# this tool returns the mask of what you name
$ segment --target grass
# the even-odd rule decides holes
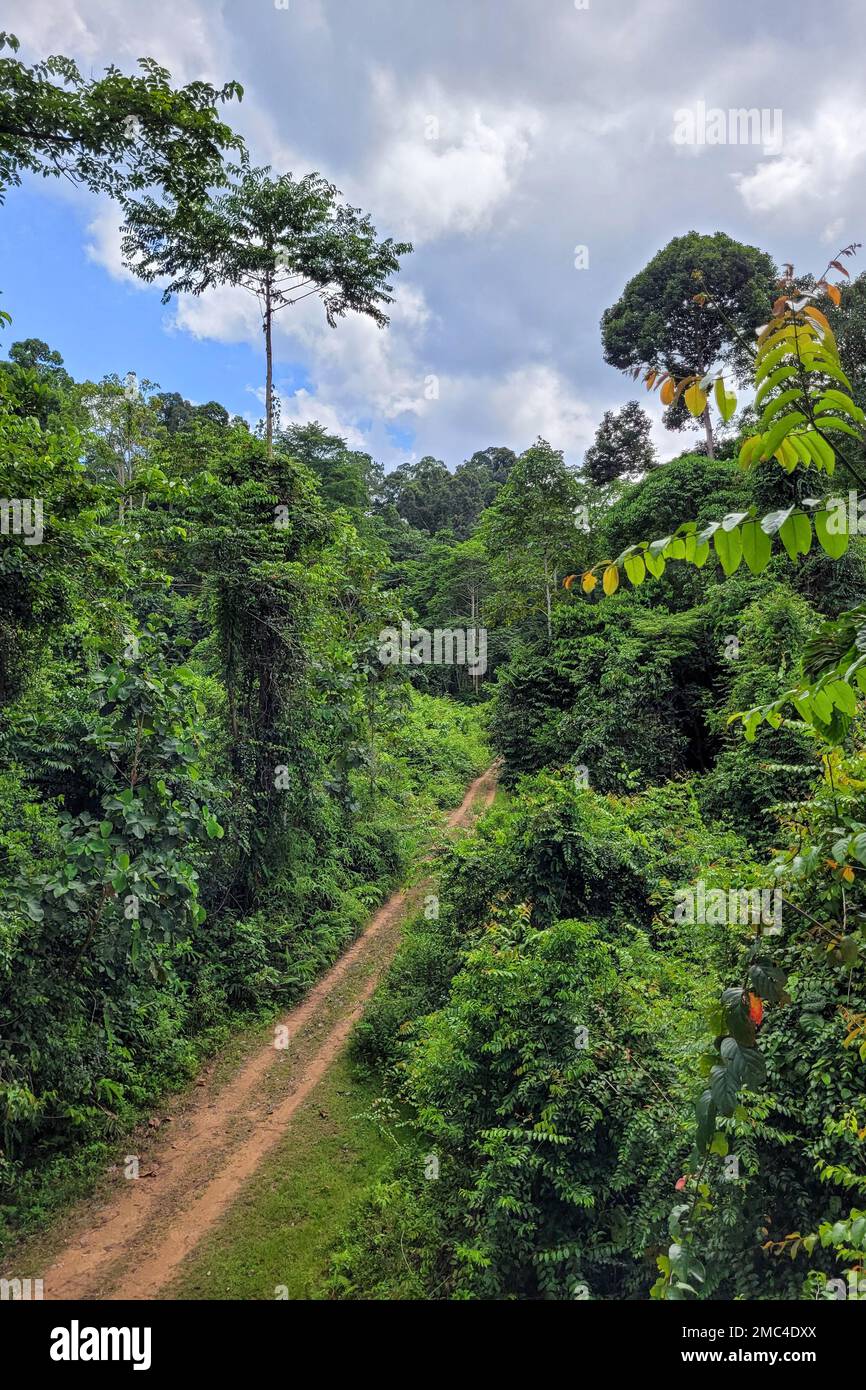
[[[308,1300],[318,1297],[331,1245],[345,1225],[352,1207],[374,1180],[393,1151],[393,1144],[366,1115],[381,1091],[376,1083],[362,1076],[344,1052],[332,1065],[325,1077],[294,1118],[277,1150],[267,1159],[211,1237],[206,1238],[184,1264],[175,1280],[165,1288],[162,1298],[201,1300],[274,1300],[280,1287],[284,1298]]]
[[[382,1093],[380,1082],[357,1070],[347,1049],[332,1063],[326,1076],[294,1117],[278,1148],[265,1162],[214,1231],[193,1252],[161,1296],[173,1299],[274,1299],[281,1285],[290,1299],[318,1298],[332,1247],[345,1228],[352,1210],[382,1171],[395,1146],[366,1115]],[[38,1214],[37,1229],[16,1244],[27,1268],[40,1268],[51,1261],[67,1240],[69,1212],[55,1211],[96,1187],[93,1203],[106,1200],[111,1191],[96,1178],[107,1157],[131,1151],[129,1131],[122,1138],[63,1162],[67,1183],[54,1186],[53,1198]],[[210,1059],[214,1075],[228,1077],[258,1043],[263,1018],[272,1018],[269,1008],[259,1016],[237,1015],[195,1040],[203,1060],[218,1039],[222,1045]],[[404,881],[430,874],[430,863],[416,858]],[[440,837],[428,816],[420,847],[435,845]],[[474,774],[489,760],[480,741]],[[460,797],[452,788],[449,800],[458,805]]]
[[[352,1062],[349,1048],[337,1057],[322,1080],[295,1115],[277,1149],[265,1161],[212,1234],[194,1250],[162,1293],[161,1298],[200,1300],[309,1300],[321,1297],[331,1251],[348,1224],[354,1207],[361,1202],[394,1153],[394,1144],[368,1116],[382,1093],[381,1082]],[[429,871],[429,865],[416,865],[417,872]],[[497,791],[497,802],[503,805],[504,793]]]

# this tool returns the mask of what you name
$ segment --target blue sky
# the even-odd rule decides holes
[[[227,117],[245,136],[255,161],[299,174],[318,168],[370,214],[380,232],[416,243],[398,279],[391,327],[385,332],[358,318],[327,329],[315,299],[280,316],[276,376],[287,419],[319,419],[391,466],[431,452],[453,466],[487,443],[523,449],[540,433],[578,462],[604,411],[636,395],[635,387],[602,361],[598,323],[627,280],[674,234],[721,230],[816,271],[847,240],[866,240],[866,98],[863,60],[866,10],[853,0],[775,5],[674,0],[504,0],[289,0],[285,9],[268,0],[4,0],[3,25],[18,34],[26,60],[63,51],[94,73],[111,61],[130,71],[143,54],[165,63],[178,81],[239,79],[246,97]],[[60,349],[76,377],[132,370],[196,401],[215,399],[254,420],[260,411],[263,357],[255,304],[241,291],[224,290],[162,306],[158,289],[136,283],[120,264],[117,208],[67,185],[27,181],[0,209],[3,305],[15,318],[9,337],[41,336]],[[683,146],[675,137],[677,112],[700,104],[782,111],[782,140]],[[664,458],[685,442],[662,428],[659,407],[644,397],[654,416],[654,438]],[[587,247],[588,268],[575,269],[575,247]]]
[[[40,336],[60,351],[68,368],[77,379],[97,379],[110,370],[122,376],[130,370],[196,402],[217,399],[235,413],[256,412],[255,400],[247,386],[257,387],[261,373],[261,353],[249,342],[223,344],[203,339],[192,348],[187,335],[168,329],[172,316],[155,292],[115,281],[86,251],[87,208],[52,199],[53,185],[30,184],[9,197],[0,217],[0,261],[15,272],[6,276],[3,302],[14,317],[5,341]],[[296,387],[310,385],[302,365],[282,361],[280,375]]]

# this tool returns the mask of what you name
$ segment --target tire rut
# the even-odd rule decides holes
[[[174,1104],[169,1131],[139,1156],[141,1176],[115,1192],[94,1219],[92,1207],[44,1274],[45,1299],[151,1299],[158,1295],[182,1262],[229,1208],[343,1048],[396,950],[403,920],[431,882],[427,879],[395,893],[374,914],[363,932],[295,1008],[278,1021],[286,1047],[260,1046],[224,1085],[200,1077],[201,1095],[187,1093]],[[460,806],[447,817],[448,828],[464,827],[493,802],[497,770],[494,764],[470,785]]]

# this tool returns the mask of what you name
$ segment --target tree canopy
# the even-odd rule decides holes
[[[148,196],[128,206],[122,246],[130,267],[145,281],[167,278],[162,302],[181,292],[197,295],[217,284],[239,286],[254,293],[261,311],[266,354],[265,412],[267,449],[272,447],[274,415],[272,334],[274,313],[313,295],[321,300],[329,326],[350,311],[366,315],[382,328],[389,322],[383,306],[392,303],[390,276],[399,269],[399,258],[412,250],[409,243],[378,239],[369,216],[341,201],[337,187],[315,172],[295,179],[289,174],[273,175],[270,168],[230,167],[227,187],[206,200],[191,201],[171,195],[161,203]]]
[[[655,451],[650,439],[651,421],[635,400],[616,411],[605,411],[593,443],[585,454],[583,468],[588,477],[596,484],[603,485],[622,477],[633,480],[650,469],[655,463]]]
[[[13,55],[0,57],[0,201],[9,187],[19,185],[24,172],[65,179],[122,200],[155,186],[182,200],[199,196],[222,179],[225,155],[243,153],[243,142],[220,117],[219,105],[243,98],[242,86],[230,80],[220,89],[200,80],[178,88],[172,86],[170,73],[150,58],[140,60],[140,74],[126,75],[112,65],[101,78],[85,77],[70,58],[54,55],[29,67]],[[16,54],[20,44],[14,35],[0,32],[0,49]]]
[[[708,236],[693,231],[669,242],[628,282],[619,300],[603,313],[601,326],[604,360],[624,371],[638,371],[644,366],[680,377],[691,371],[702,377],[717,362],[730,367],[735,375],[743,370],[742,342],[769,317],[777,271],[772,260],[764,251],[738,242],[721,232]],[[721,312],[710,315],[702,313],[698,298],[704,286],[711,287]],[[669,407],[666,424],[680,429],[687,418],[682,408],[671,409],[672,401],[663,402]],[[708,447],[712,456],[713,436],[708,413],[702,413]]]

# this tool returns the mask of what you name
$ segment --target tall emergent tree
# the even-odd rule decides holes
[[[616,411],[606,411],[597,430],[594,442],[586,452],[584,460],[584,472],[595,483],[602,486],[624,476],[632,481],[653,467],[656,453],[650,439],[651,419],[635,400]]]
[[[201,81],[173,89],[169,73],[150,58],[140,60],[141,75],[127,76],[111,65],[99,79],[84,77],[71,59],[57,54],[30,67],[14,57],[0,57],[0,203],[6,188],[20,184],[22,171],[63,178],[122,200],[147,188],[160,187],[180,199],[200,196],[223,177],[223,158],[227,151],[243,152],[243,140],[219,119],[216,105],[244,95],[239,84],[231,81],[219,89]],[[0,31],[0,50],[19,51],[19,41],[14,35]]]
[[[664,422],[671,428],[681,429],[687,418],[672,380],[695,372],[701,379],[717,364],[728,367],[739,381],[747,379],[750,362],[749,344],[755,329],[769,318],[775,295],[776,268],[769,255],[719,232],[705,236],[693,231],[668,243],[626,286],[618,302],[603,313],[601,325],[604,354],[607,363],[636,375],[648,368],[655,372],[655,385],[667,374],[660,398],[668,408]],[[686,406],[700,415],[704,425],[709,456],[714,457],[714,443],[709,408],[686,399]],[[701,295],[705,287],[710,288],[719,311],[713,314],[702,313]]]
[[[276,177],[266,168],[232,167],[228,189],[194,202],[169,197],[163,205],[148,196],[128,208],[122,247],[132,269],[147,281],[169,276],[162,302],[179,292],[198,294],[217,284],[239,285],[256,295],[261,311],[266,354],[266,435],[269,457],[272,453],[274,404],[272,334],[274,313],[313,294],[321,298],[331,327],[349,310],[365,314],[384,327],[389,321],[381,306],[392,301],[388,276],[399,270],[399,257],[412,251],[411,244],[378,239],[368,215],[340,201],[339,190],[315,171],[295,181],[289,173]]]
[[[518,620],[534,612],[543,612],[548,639],[552,636],[552,607],[570,557],[584,551],[587,537],[581,535],[580,487],[560,452],[541,438],[519,458],[510,470],[508,480],[482,518],[479,535],[492,561],[493,580],[501,595],[511,592],[514,602],[508,617]]]

